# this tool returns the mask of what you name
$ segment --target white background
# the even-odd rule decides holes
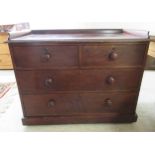
[[[102,0],[0,0],[0,24],[7,24],[25,22],[29,22],[32,29],[41,29],[76,28],[111,28],[142,29],[149,30],[151,35],[155,35],[155,6],[152,0],[106,0],[108,1]]]
[[[38,0],[0,0],[0,24],[7,24],[23,22],[30,22],[32,29],[73,28],[120,28],[145,29],[151,31],[151,34],[155,34],[155,7],[154,0],[87,0]],[[117,154],[121,155],[136,154],[149,154],[147,155],[155,154],[154,143],[155,145],[155,135],[150,133],[86,133],[38,133],[7,133],[3,134],[0,134],[0,154],[3,155],[48,155],[46,154],[55,155],[59,154],[83,155],[92,155],[90,154],[98,155]]]

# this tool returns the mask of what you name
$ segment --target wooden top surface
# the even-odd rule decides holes
[[[113,40],[145,40],[149,39],[148,31],[126,30],[120,29],[79,29],[76,30],[34,30],[29,33],[25,34],[27,35],[20,36],[13,38],[12,39],[10,35],[10,39],[9,42],[44,42],[46,41],[59,42],[101,42]]]

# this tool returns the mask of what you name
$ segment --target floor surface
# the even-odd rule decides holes
[[[137,122],[134,123],[120,124],[103,123],[99,124],[79,124],[59,125],[55,125],[33,126],[23,126],[21,121],[22,115],[21,105],[20,102],[18,94],[18,90],[14,87],[11,95],[10,104],[6,110],[5,112],[0,115],[0,131],[17,131],[21,132],[30,131],[49,131],[47,132],[54,131],[117,131],[149,131],[155,131],[155,71],[145,71],[144,74],[142,82],[140,94],[139,96],[137,110],[138,118]],[[0,82],[10,82],[15,81],[14,73],[15,72],[7,70],[9,71],[0,71]]]

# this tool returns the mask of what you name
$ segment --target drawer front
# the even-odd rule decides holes
[[[102,46],[92,46],[87,45],[82,47],[81,56],[81,66],[86,67],[96,67],[94,66],[101,67],[106,67],[108,66],[113,67],[117,67],[136,66],[141,66],[143,63],[147,44],[123,44],[117,45],[119,44],[114,44],[108,45],[110,44],[105,44]]]
[[[37,116],[64,115],[85,114],[89,114],[94,113],[98,114],[103,113],[109,113],[113,112],[120,113],[134,113],[136,105],[137,98],[136,94],[117,94],[110,93],[112,94],[94,93],[88,93],[76,94],[72,93],[68,94],[61,94],[51,93],[53,94],[39,95],[25,95],[22,97],[25,110],[25,115],[28,116]]]
[[[0,54],[10,54],[10,53],[9,49],[8,44],[4,43],[5,44],[0,44]]]
[[[82,79],[81,77],[82,84],[81,89],[84,90],[90,90],[97,91],[95,90],[104,91],[114,91],[119,90],[137,90],[141,81],[142,71],[141,69],[109,69],[105,70],[101,69],[102,70],[83,70],[82,73]]]
[[[1,55],[0,56],[0,66],[12,66],[12,62],[11,57],[9,54],[3,54]]]
[[[14,47],[13,49],[13,53],[15,61],[14,60],[16,68],[17,67],[24,68],[46,68],[59,67],[57,68],[68,67],[74,67],[78,65],[78,48],[75,46],[56,46],[52,45],[54,46],[24,46]]]
[[[102,91],[121,90],[138,89],[140,83],[141,75],[142,71],[139,69],[129,69],[127,70],[123,69],[115,70],[117,69],[113,69],[109,70],[63,70],[59,71],[54,70],[38,71],[16,71],[16,75],[20,85],[21,90],[25,93],[29,93],[34,92],[34,93],[39,92],[61,91],[72,91],[76,90],[87,91],[98,91],[96,90]]]
[[[44,71],[16,71],[16,75],[20,85],[21,91],[25,93],[31,93],[31,92],[35,93],[40,92],[47,93],[51,91],[58,91],[63,90],[61,91],[77,90],[80,88],[79,83],[79,71],[77,70],[70,71],[66,70],[59,71],[57,70],[48,70]]]

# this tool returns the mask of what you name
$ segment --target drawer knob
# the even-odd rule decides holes
[[[107,79],[107,83],[110,84],[111,84],[115,83],[115,78],[111,76],[110,75]]]
[[[48,48],[44,48],[45,53],[42,55],[42,62],[46,62],[50,60],[51,56],[51,54],[49,52]]]
[[[50,87],[52,85],[53,81],[53,79],[51,78],[47,78],[45,81],[45,85],[46,87]]]
[[[112,101],[108,98],[106,100],[105,98],[104,105],[109,107],[110,106],[112,105]]]
[[[43,57],[44,57],[45,60],[46,58],[47,62],[50,58],[51,56],[49,53],[45,53]]]
[[[48,105],[49,107],[53,107],[55,105],[55,101],[53,100],[49,100]]]
[[[49,53],[45,53],[42,57],[42,62],[46,62],[50,60],[51,56],[51,54]]]
[[[109,55],[110,60],[116,60],[118,57],[118,53],[117,53],[113,51],[113,53],[112,51]]]

